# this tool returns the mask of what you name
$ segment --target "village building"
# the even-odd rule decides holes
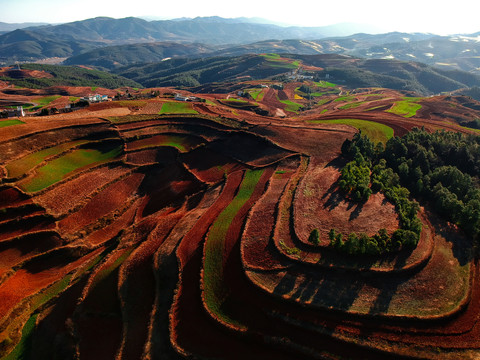
[[[19,106],[15,109],[8,109],[0,110],[0,113],[3,115],[0,117],[23,117],[25,116],[25,112],[24,111],[23,106]]]
[[[82,96],[82,100],[89,101],[87,102],[94,103],[98,102],[109,101],[110,100],[107,95],[104,95],[96,94],[94,95],[90,95],[83,97]]]

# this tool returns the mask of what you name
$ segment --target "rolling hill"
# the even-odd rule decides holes
[[[195,43],[193,44],[169,42],[155,42],[104,47],[89,51],[79,55],[71,57],[64,62],[65,65],[86,65],[109,69],[139,63],[149,63],[158,62],[166,58],[182,56],[189,57],[200,57],[212,52],[217,49],[212,46]]]
[[[418,61],[445,70],[462,70],[474,73],[479,73],[480,63],[480,50],[478,38],[475,34],[460,36],[438,36],[431,34],[393,32],[373,35],[361,33],[343,37],[332,37],[313,40],[299,38],[291,39],[280,39],[276,37],[266,40],[239,44],[218,46],[193,44],[200,49],[197,53],[193,53],[193,47],[186,51],[184,43],[162,42],[139,45],[108,46],[82,53],[67,60],[66,64],[75,64],[99,66],[111,69],[119,66],[145,62],[155,62],[167,57],[183,56],[198,57],[225,56],[237,56],[246,54],[279,53],[287,53],[307,55],[322,54],[341,54],[370,59],[392,59],[408,61]]]
[[[330,54],[312,55],[286,55],[276,57],[271,55],[245,55],[234,57],[218,57],[199,59],[174,59],[152,64],[134,65],[118,69],[115,73],[136,81],[147,87],[166,86],[198,86],[207,84],[232,81],[240,79],[251,80],[281,75],[300,68],[308,69],[308,66],[313,66],[315,70],[310,73],[318,79],[324,79],[327,75],[332,81],[352,88],[363,87],[384,87],[398,90],[414,92],[422,95],[428,95],[476,86],[480,85],[480,77],[459,70],[451,71],[442,70],[420,63],[395,60],[379,59],[361,59],[343,55]]]
[[[117,75],[102,71],[70,66],[47,65],[33,64],[22,64],[20,70],[13,68],[3,68],[0,72],[0,81],[6,81],[17,86],[36,89],[57,86],[80,86],[101,87],[111,89],[127,86],[134,87],[143,87],[135,81]]]

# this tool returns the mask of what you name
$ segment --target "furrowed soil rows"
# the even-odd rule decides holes
[[[360,131],[375,143],[406,134],[415,126],[476,135],[471,119],[480,118],[480,104],[463,96],[449,95],[414,99],[392,89],[352,89],[322,81],[285,79],[349,63],[365,61],[336,55],[294,56],[265,54],[244,57],[262,72],[292,72],[283,78],[233,81],[196,87],[198,92],[220,89],[223,94],[196,94],[201,100],[187,103],[173,102],[175,88],[106,90],[74,87],[39,89],[0,88],[0,104],[33,104],[36,100],[57,108],[94,92],[133,98],[100,103],[67,113],[38,117],[31,114],[0,129],[0,359],[207,359],[403,359],[473,360],[480,357],[480,290],[476,243],[456,225],[438,217],[436,204],[422,197],[417,215],[423,226],[416,248],[379,256],[346,254],[330,246],[328,232],[333,228],[345,236],[352,231],[374,234],[382,227],[390,234],[397,230],[404,215],[378,191],[363,203],[354,203],[338,189],[341,168],[352,159],[342,156],[342,144]],[[473,145],[458,162],[473,164],[477,154]],[[320,244],[308,240],[312,229],[319,229]],[[239,90],[247,91],[256,101],[239,99]],[[411,169],[399,175],[402,185],[412,174]],[[477,185],[473,179],[468,195],[474,198]],[[189,109],[201,114],[180,114]],[[417,192],[410,189],[410,201]],[[451,137],[461,143],[460,135]]]

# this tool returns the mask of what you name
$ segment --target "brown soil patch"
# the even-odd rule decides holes
[[[16,79],[31,78],[54,78],[54,76],[48,72],[35,70],[19,69],[21,70],[13,68],[15,67],[10,67],[8,68],[0,68],[0,76],[4,76]]]
[[[128,176],[124,179],[118,181],[109,186],[91,199],[83,208],[64,219],[58,223],[59,230],[63,233],[73,233],[112,212],[122,207],[138,188],[143,179],[144,174],[135,173]]]
[[[380,228],[385,228],[390,235],[399,227],[398,218],[393,204],[386,200],[383,194],[379,193],[372,194],[368,201],[364,203],[357,203],[350,201],[344,197],[338,188],[337,183],[340,176],[339,170],[333,166],[323,167],[313,159],[305,176],[300,183],[295,195],[294,206],[294,216],[295,230],[298,237],[303,243],[308,244],[308,237],[313,229],[319,229],[321,242],[325,245],[329,243],[328,233],[332,227],[346,236],[351,232],[364,233],[372,237]]]
[[[272,240],[279,200],[290,178],[298,166],[298,162],[292,161],[287,165],[277,167],[277,172],[270,178],[268,188],[264,194],[251,209],[251,212],[246,222],[245,228],[240,241],[243,266],[247,269],[270,270],[286,267],[286,263],[278,254],[273,247]]]
[[[57,215],[65,214],[81,205],[87,200],[90,195],[116,179],[126,175],[131,170],[122,166],[103,166],[81,175],[71,180],[53,188],[49,191],[35,198],[35,202],[45,207],[52,214]]]

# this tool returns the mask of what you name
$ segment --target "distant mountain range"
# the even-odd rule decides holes
[[[412,34],[395,32],[391,33],[374,35],[364,34],[357,34],[346,37],[326,38],[318,40],[268,40],[246,44],[242,44],[230,46],[206,45],[197,43],[189,44],[180,44],[171,42],[149,43],[108,47],[88,51],[80,55],[69,58],[65,63],[71,65],[85,65],[94,66],[110,70],[118,67],[135,64],[158,62],[168,57],[186,57],[238,56],[246,54],[279,53],[309,55],[334,53],[370,59],[393,59],[420,62],[446,70],[461,70],[480,74],[480,42],[477,34],[466,36],[437,36],[430,34]]]
[[[24,23],[8,23],[0,22],[0,34],[13,31],[18,29],[22,29],[24,28],[40,26],[44,25],[48,25],[48,23],[40,23],[36,22],[34,23],[30,22]]]
[[[240,19],[226,19],[218,17],[153,21],[148,21],[138,18],[131,18],[116,19],[104,17],[97,18],[57,25],[49,25],[23,29],[18,29],[0,36],[0,62],[17,61],[35,61],[43,58],[76,56],[86,51],[105,46],[164,41],[172,41],[182,43],[193,43],[198,42],[212,45],[243,44],[270,39],[316,39],[334,35],[344,35],[351,32],[351,28],[347,24],[322,27],[285,27],[269,24],[262,24]]]
[[[35,24],[2,24],[16,29],[0,36],[0,63],[30,62],[52,57],[65,58],[81,56],[68,61],[69,64],[97,65],[107,68],[135,63],[158,61],[166,57],[194,55],[190,43],[201,49],[197,55],[202,56],[239,55],[249,53],[276,52],[292,52],[301,54],[338,53],[371,58],[393,57],[398,59],[422,61],[432,65],[436,63],[454,64],[459,56],[462,60],[457,66],[465,70],[477,68],[476,55],[479,46],[478,33],[460,37],[446,36],[442,37],[431,34],[422,34],[392,33],[371,35],[364,33],[376,30],[370,26],[346,23],[321,27],[280,26],[272,24],[260,23],[261,19],[247,18],[226,19],[218,17],[200,17],[192,19],[183,19],[148,21],[134,17],[119,19],[100,17],[58,25],[29,26]],[[149,43],[149,45],[133,46],[126,45]],[[172,43],[180,44],[177,51]],[[96,50],[104,48],[101,52]]]

